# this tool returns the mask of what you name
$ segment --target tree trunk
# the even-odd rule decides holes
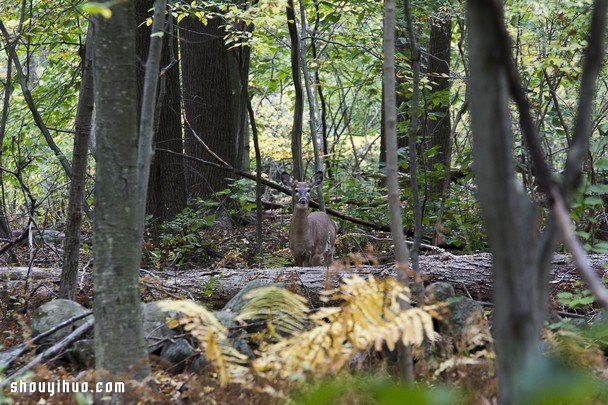
[[[67,221],[65,234],[63,266],[59,294],[60,298],[75,300],[77,292],[77,279],[79,260],[81,228],[88,158],[88,145],[94,105],[93,68],[94,24],[89,24],[84,54],[82,60],[82,79],[79,94],[75,125],[75,132],[73,148],[72,173],[69,196]]]
[[[181,105],[179,81],[179,64],[177,60],[177,49],[178,45],[175,18],[168,16],[171,20],[165,33],[161,59],[161,69],[170,67],[161,73],[159,87],[153,146],[181,153],[183,149],[181,117]],[[147,213],[157,220],[164,221],[173,219],[186,206],[186,192],[183,159],[169,154],[154,154],[150,170],[147,198]],[[138,110],[140,112],[145,68],[144,64],[149,50],[151,27],[144,24],[136,29],[136,47],[138,62],[138,73],[137,77],[138,93]],[[138,25],[150,15],[149,11],[153,6],[153,0],[139,0],[135,3],[136,11],[136,21]]]
[[[433,119],[427,119],[428,146],[427,150],[433,148],[437,149],[436,153],[427,160],[427,171],[435,171],[435,166],[439,164],[444,168],[443,173],[449,174],[449,170],[444,169],[449,168],[451,161],[450,135],[451,131],[450,110],[450,76],[451,32],[451,17],[442,15],[433,18],[431,22],[427,69],[429,77],[432,97],[441,99],[439,103],[433,103],[428,113],[434,115]],[[440,199],[444,198],[445,191],[443,185],[447,183],[442,178],[436,178],[429,181],[429,191]]]
[[[221,26],[226,23],[218,17],[209,20],[205,27],[200,21],[186,17],[180,24],[180,40],[186,124],[185,150],[188,155],[208,160],[217,161],[196,138],[197,136],[221,159],[236,169],[241,169],[243,152],[237,149],[244,146],[244,141],[239,142],[239,136],[247,131],[241,127],[246,123],[247,106],[241,94],[244,67],[239,61],[247,61],[240,58],[237,50],[228,50],[224,43],[225,30]],[[227,175],[223,171],[188,161],[186,164],[186,183],[189,196],[207,198],[228,187]]]
[[[141,256],[141,236],[138,229],[137,140],[137,97],[135,51],[135,26],[133,2],[120,2],[112,7],[113,14],[110,19],[97,18],[94,63],[94,79],[96,114],[95,121],[97,145],[97,157],[95,207],[94,276],[95,351],[96,369],[104,369],[115,375],[128,375],[140,380],[150,373],[142,326],[138,273]]]
[[[293,164],[293,178],[299,181],[303,181],[305,176],[302,158],[302,138],[303,116],[303,92],[300,73],[300,40],[296,21],[294,1],[288,0],[286,8],[286,13],[289,33],[291,46],[291,65],[292,77],[294,82],[295,98],[293,122],[291,134],[291,144]]]
[[[153,293],[152,297],[158,297],[159,287],[169,293],[203,302],[216,309],[220,309],[250,281],[261,280],[271,283],[280,280],[293,280],[286,285],[305,297],[309,297],[315,307],[324,305],[320,299],[320,292],[329,288],[337,287],[340,281],[355,274],[362,277],[373,275],[380,278],[388,275],[396,277],[394,266],[392,264],[381,266],[365,266],[355,269],[332,270],[328,273],[325,267],[303,268],[292,267],[283,268],[247,269],[192,269],[182,272],[164,271],[140,271],[141,278],[155,277],[141,287],[145,292],[148,288]],[[480,301],[491,301],[494,287],[491,255],[486,253],[476,254],[459,256],[448,254],[423,255],[420,259],[420,267],[426,284],[436,282],[446,282],[452,285],[458,294]],[[0,287],[8,290],[22,288],[23,282],[29,277],[33,285],[55,285],[60,276],[60,270],[34,267],[0,267]],[[552,258],[549,283],[553,292],[571,291],[573,285],[580,283],[581,279],[570,256],[563,254],[555,254]],[[608,255],[590,255],[592,266],[600,278],[605,272],[604,265],[608,260]],[[209,298],[207,287],[211,282],[214,286],[213,293]],[[87,272],[84,276],[85,285],[90,282],[91,275]],[[218,280],[218,274],[223,275]]]
[[[397,276],[404,284],[408,281],[405,272],[405,268],[409,267],[409,252],[406,245],[403,231],[400,195],[401,195],[398,183],[397,150],[397,132],[396,125],[397,121],[396,98],[395,63],[395,0],[385,0],[384,5],[383,50],[383,75],[384,117],[384,122],[386,149],[386,169],[391,227],[391,233],[394,245],[396,265],[399,270]],[[414,379],[412,351],[411,346],[399,344],[398,349],[398,363],[400,376],[410,383]],[[404,302],[403,307],[408,306]]]
[[[4,84],[2,114],[0,118],[0,166],[4,167],[3,158],[3,149],[6,126],[8,119],[10,104],[10,100],[13,89],[12,80],[12,71],[13,63],[11,53],[8,49],[8,47],[13,47],[16,45],[14,44],[4,44],[7,48],[6,80]],[[6,213],[5,197],[4,190],[4,172],[0,170],[0,238],[12,239],[12,233]],[[17,261],[16,255],[14,253],[11,248],[9,251],[9,261],[13,263]]]
[[[525,194],[517,184],[513,155],[513,136],[508,104],[506,75],[502,59],[512,55],[498,55],[496,50],[500,49],[495,20],[495,6],[486,0],[468,0],[468,12],[470,80],[469,85],[475,168],[479,199],[490,245],[494,260],[494,290],[496,343],[499,384],[499,403],[504,404],[526,403],[517,377],[526,372],[539,355],[540,332],[547,308],[547,301],[544,275],[547,271],[539,259],[538,251],[539,243],[536,226],[537,220],[534,208]]]

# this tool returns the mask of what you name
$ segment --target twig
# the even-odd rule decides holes
[[[605,308],[608,308],[608,291],[601,279],[592,268],[588,257],[581,244],[575,234],[572,225],[570,215],[559,191],[555,190],[552,194],[553,198],[553,204],[552,208],[557,225],[561,232],[565,243],[572,254],[578,270],[590,289],[594,294],[598,303]]]
[[[71,345],[75,341],[92,327],[94,323],[94,318],[90,318],[87,322],[80,326],[65,337],[46,350],[39,354],[31,361],[17,370],[0,383],[0,389],[2,389],[29,370],[38,364],[47,359],[56,355]]]

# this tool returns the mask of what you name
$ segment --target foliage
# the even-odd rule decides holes
[[[259,320],[265,321],[267,326],[267,333],[273,340],[286,335],[295,335],[301,332],[306,326],[306,316],[308,312],[308,308],[306,299],[283,288],[272,286],[255,289],[244,297],[248,301],[235,319],[235,321],[249,322]]]
[[[370,375],[341,375],[334,379],[322,380],[292,395],[293,401],[297,404],[307,405],[352,404],[380,404],[385,405],[410,403],[423,405],[440,404],[465,404],[461,395],[455,392],[436,387],[410,386],[389,378]]]
[[[209,228],[215,224],[216,218],[215,213],[210,213],[210,209],[216,206],[215,202],[198,200],[195,204],[186,208],[172,220],[161,223],[158,227],[158,246],[153,246],[149,251],[150,260],[156,268],[175,265],[180,266],[192,260],[200,261],[208,258],[214,246],[213,242],[203,236],[202,232],[205,228]]]
[[[205,349],[206,357],[214,366],[221,385],[225,386],[229,381],[242,379],[248,373],[244,365],[248,357],[240,353],[233,347],[228,338],[226,329],[213,314],[205,308],[191,301],[159,301],[159,306],[166,311],[177,311],[180,315],[179,319],[172,320],[168,326],[172,328],[180,325],[188,332],[198,340],[200,346]]]
[[[325,293],[325,299],[343,302],[340,307],[323,307],[309,317],[315,326],[306,332],[281,341],[266,348],[262,357],[253,362],[255,369],[269,377],[278,376],[283,378],[302,379],[309,375],[321,376],[334,373],[342,369],[356,352],[372,349],[379,351],[386,345],[392,351],[398,342],[419,346],[426,340],[432,341],[434,337],[432,318],[437,315],[438,306],[428,306],[417,308],[402,309],[401,305],[410,301],[410,290],[393,279],[377,280],[371,276],[368,280],[355,276],[344,280],[337,291]]]
[[[570,367],[554,359],[546,358],[540,358],[534,365],[529,372],[518,376],[518,381],[524,388],[527,394],[527,403],[547,405],[576,404],[581,405],[605,403],[605,399],[608,394],[608,384],[604,381],[597,379],[580,369]]]

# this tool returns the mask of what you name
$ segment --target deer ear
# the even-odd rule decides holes
[[[322,171],[318,171],[313,175],[312,180],[312,185],[313,187],[317,186],[323,182],[324,176]]]
[[[290,188],[293,187],[293,183],[292,178],[290,174],[286,172],[282,172],[281,176],[281,180],[284,185]]]

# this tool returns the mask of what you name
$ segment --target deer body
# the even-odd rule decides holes
[[[337,230],[334,222],[323,212],[308,213],[310,190],[321,183],[323,179],[323,173],[318,171],[310,182],[292,182],[291,177],[286,173],[282,174],[283,183],[293,188],[293,211],[289,239],[289,247],[295,262],[296,266],[302,267],[319,266],[324,265],[329,266],[333,260],[333,253]]]

